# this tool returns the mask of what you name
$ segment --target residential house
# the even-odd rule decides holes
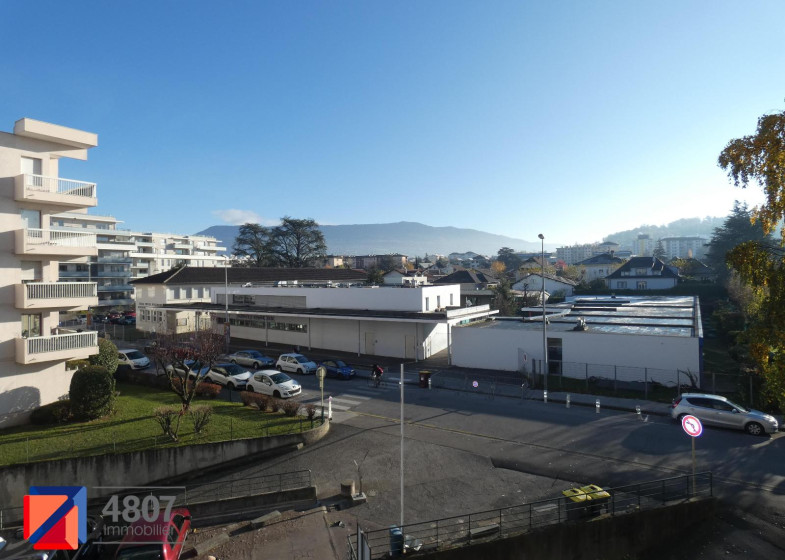
[[[673,288],[678,282],[678,273],[659,259],[654,257],[633,257],[612,273],[606,277],[606,285],[612,290],[659,290]]]
[[[489,271],[483,271],[471,269],[459,269],[454,272],[445,276],[432,280],[433,285],[441,285],[458,284],[460,287],[460,307],[469,307],[479,305],[491,305],[495,294],[493,288],[499,284],[499,279]]]
[[[533,271],[524,275],[516,282],[512,285],[512,289],[527,294],[534,292],[541,292],[543,287],[543,278],[546,293],[554,297],[559,296],[568,297],[573,295],[577,282],[564,278],[545,273],[544,277],[540,271],[535,272]]]
[[[86,358],[98,352],[97,332],[66,332],[59,329],[59,312],[83,309],[98,303],[96,281],[75,281],[59,282],[59,264],[98,256],[96,233],[89,231],[66,231],[52,227],[52,216],[62,211],[82,211],[97,205],[96,184],[89,181],[61,178],[59,164],[61,159],[86,160],[88,151],[97,145],[97,134],[26,118],[16,121],[12,133],[0,132],[0,194],[3,244],[0,253],[0,289],[6,296],[0,302],[0,426],[4,427],[25,422],[33,409],[55,401],[68,394],[73,371],[65,369],[65,361]]]
[[[603,279],[623,264],[624,260],[616,256],[612,253],[603,253],[576,263],[576,266],[583,268],[584,272],[582,280],[587,283],[591,282],[598,279]]]
[[[397,268],[388,272],[383,275],[384,284],[387,285],[408,286],[425,285],[428,281],[427,277],[420,271],[410,270]]]

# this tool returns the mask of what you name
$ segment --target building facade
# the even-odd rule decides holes
[[[68,394],[72,372],[65,369],[65,361],[86,358],[98,351],[97,332],[63,332],[58,328],[60,311],[85,309],[98,303],[97,283],[84,280],[60,282],[60,262],[83,261],[98,256],[96,233],[88,231],[69,231],[52,227],[53,216],[64,211],[83,211],[97,205],[96,183],[60,177],[59,159],[87,160],[87,151],[97,145],[97,134],[25,118],[16,122],[12,133],[0,132],[0,218],[2,242],[0,252],[0,287],[8,295],[0,300],[0,427],[25,422],[32,409],[55,401]]]
[[[665,252],[665,260],[668,261],[672,259],[687,259],[694,258],[700,260],[704,258],[707,250],[708,239],[696,236],[688,236],[684,237],[667,237],[660,239]]]

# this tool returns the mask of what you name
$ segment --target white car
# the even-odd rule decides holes
[[[128,367],[133,370],[145,369],[150,365],[150,361],[148,357],[143,354],[138,350],[134,349],[118,349],[118,367]]]
[[[301,354],[295,353],[287,353],[279,356],[276,366],[277,370],[293,373],[308,374],[315,374],[317,368],[317,364]]]
[[[221,363],[213,366],[208,370],[205,368],[200,369],[198,375],[206,381],[225,386],[230,390],[239,389],[244,389],[248,381],[251,377],[251,372],[245,368],[233,363]],[[193,369],[189,372],[189,376],[196,377],[196,373]]]
[[[300,394],[302,390],[300,384],[286,374],[275,370],[263,370],[253,374],[246,387],[247,391],[252,392],[256,392],[272,396],[278,398],[288,398]]]

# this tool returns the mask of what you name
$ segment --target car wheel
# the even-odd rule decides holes
[[[232,359],[231,362],[232,363],[236,365],[237,363],[236,359]]]
[[[246,384],[246,391],[249,392],[253,393],[254,392],[253,385],[252,387],[249,383],[247,386]]]
[[[279,365],[275,367],[277,368],[276,369],[281,372],[283,371],[282,367]]]
[[[763,426],[756,422],[750,422],[745,426],[745,430],[748,434],[756,436],[764,434]]]
[[[273,394],[274,397],[276,398],[280,398],[281,396],[279,391],[277,390],[275,390]]]
[[[681,423],[684,417],[688,415],[685,413],[683,413],[678,415],[677,420],[680,424]]]
[[[233,383],[229,382],[228,384],[227,382],[227,388],[231,391],[235,390],[235,385]]]
[[[260,364],[258,362],[254,362],[253,364],[253,368],[255,369],[259,369],[260,368]]]
[[[299,369],[298,368],[297,373],[302,374],[304,374],[304,370],[303,369]]]

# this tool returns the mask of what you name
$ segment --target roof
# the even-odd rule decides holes
[[[609,253],[603,253],[583,260],[579,262],[575,263],[575,266],[587,266],[598,265],[615,264],[619,264],[624,262],[624,260]]]
[[[578,282],[566,278],[548,274],[543,275],[539,272],[532,272],[522,276],[519,280],[515,282],[516,284],[532,276],[543,277],[547,280],[558,282],[573,286],[577,286]]]
[[[131,281],[132,285],[147,284],[223,284],[227,279],[230,284],[259,283],[272,283],[284,281],[313,282],[321,281],[346,282],[366,281],[367,273],[361,270],[337,268],[330,269],[318,268],[278,268],[212,267],[186,267],[160,273]]]
[[[676,273],[661,260],[655,257],[633,257],[615,271],[606,277],[607,279],[624,278],[634,278],[639,277],[633,274],[622,274],[628,273],[632,270],[645,268],[660,272],[659,276],[665,278],[678,278],[678,274]]]
[[[464,270],[458,270],[433,282],[435,284],[480,284],[497,283],[499,279],[489,274],[476,270],[462,269]]]

